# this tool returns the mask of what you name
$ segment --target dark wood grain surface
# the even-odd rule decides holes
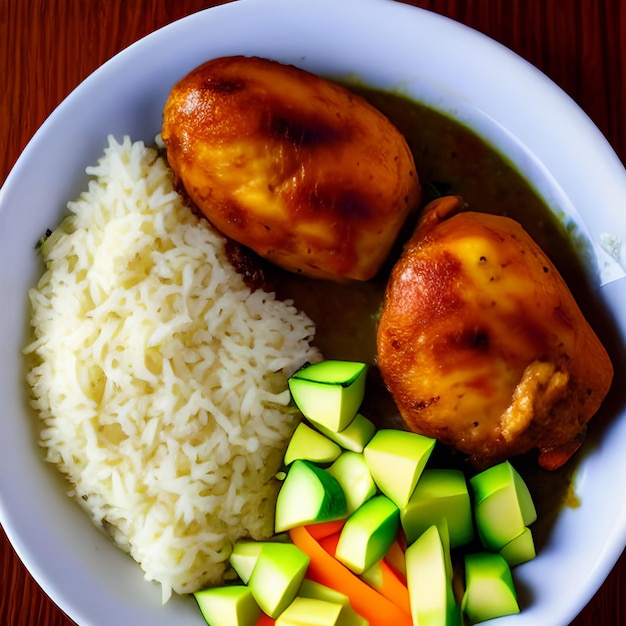
[[[27,142],[53,109],[89,74],[113,55],[141,37],[181,17],[222,2],[205,0],[0,0],[0,182],[4,180]],[[626,1],[617,0],[414,0],[408,3],[441,13],[475,28],[503,43],[537,66],[573,97],[606,136],[622,161],[626,161]],[[0,527],[0,626],[70,626],[74,623],[48,599],[22,565]],[[600,590],[574,622],[575,626],[618,626],[626,623],[626,601],[621,593],[626,586],[626,555],[623,555]]]

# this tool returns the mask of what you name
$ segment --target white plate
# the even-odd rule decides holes
[[[66,496],[55,472],[41,461],[26,397],[20,351],[28,321],[27,289],[41,271],[33,247],[46,228],[57,225],[67,200],[75,197],[85,182],[84,168],[100,156],[108,133],[151,141],[160,128],[162,107],[172,84],[195,66],[212,57],[234,54],[265,56],[332,76],[356,75],[372,85],[400,89],[469,122],[510,156],[558,211],[564,212],[588,235],[598,255],[598,297],[604,301],[623,342],[626,335],[626,283],[621,266],[600,250],[600,236],[606,232],[626,236],[626,225],[619,212],[626,196],[626,172],[604,138],[577,106],[537,70],[486,37],[441,16],[385,0],[242,0],[187,17],[141,40],[101,67],[67,98],[40,129],[17,162],[0,193],[0,399],[0,520],[17,552],[43,589],[81,626],[128,624],[136,626],[200,626],[203,622],[192,600],[176,598],[162,608],[159,588],[143,581],[140,569],[108,542]],[[587,445],[574,485],[582,506],[562,511],[539,558],[516,569],[517,580],[530,602],[519,616],[504,618],[496,623],[510,626],[568,624],[597,590],[626,545],[626,418],[623,392],[604,431]]]

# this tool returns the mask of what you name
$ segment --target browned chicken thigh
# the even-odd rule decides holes
[[[555,267],[517,222],[504,217],[465,211],[461,198],[447,196],[428,205],[415,232],[393,270],[387,289],[378,331],[378,366],[404,420],[412,430],[434,437],[466,455],[477,468],[538,448],[540,465],[550,470],[559,467],[576,451],[584,437],[588,420],[596,413],[612,382],[613,368],[606,351],[584,317]]]
[[[238,56],[215,59],[196,68],[173,87],[165,107],[162,134],[171,167],[198,208],[223,233],[280,266],[305,275],[334,280],[367,280],[375,275],[386,258],[410,210],[419,203],[420,187],[412,155],[404,138],[383,114],[346,88],[297,68],[264,59]]]

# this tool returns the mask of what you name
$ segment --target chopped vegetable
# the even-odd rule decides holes
[[[374,423],[358,412],[354,418],[346,428],[338,432],[333,431],[325,427],[317,422],[316,426],[320,432],[337,443],[343,448],[352,452],[361,453],[364,448],[374,435],[376,431],[376,427]]]
[[[494,553],[483,552],[475,554],[468,554],[465,558],[465,566],[466,588],[462,603],[462,609],[472,622],[479,622],[520,612],[518,601],[510,569],[507,563],[503,557]]]
[[[336,550],[335,557],[355,573],[361,574],[384,557],[395,538],[399,527],[399,510],[390,499],[383,495],[378,495],[368,500],[348,518],[341,532]]]
[[[536,520],[536,510],[527,486],[519,474],[508,460],[489,468],[471,478],[470,483],[474,493],[476,526],[480,538],[485,548],[497,551],[521,534],[527,526]]]
[[[401,580],[384,559],[377,563],[361,575],[362,579],[404,611],[410,614],[410,605],[408,588],[405,580]]]
[[[451,547],[463,546],[472,540],[474,535],[472,510],[467,483],[464,474],[460,470],[448,469],[426,469],[421,475],[408,505],[401,510],[401,522],[409,544],[416,539],[431,525],[440,523],[443,518],[447,520]]]
[[[400,509],[407,505],[419,478],[431,454],[435,444],[435,440],[412,432],[390,429],[381,429],[374,436],[364,449],[364,456],[374,480],[381,491],[391,499]]]
[[[338,534],[344,526],[346,519],[337,520],[328,522],[323,522],[314,524],[306,525],[306,529],[313,538],[319,540],[332,535]]]
[[[315,424],[320,424],[332,431],[339,432],[346,428],[355,417],[364,398],[367,365],[363,363],[327,360],[310,365],[296,372],[289,380],[289,386],[293,400],[304,415]]]
[[[263,611],[271,617],[276,618],[293,601],[306,574],[309,561],[308,556],[294,544],[265,542],[262,548],[248,582],[248,586],[254,598]]]
[[[535,558],[536,553],[533,536],[530,528],[526,527],[522,533],[510,541],[499,550],[499,554],[504,557],[511,568]]]
[[[428,529],[412,544],[408,547],[406,553],[407,579],[412,615],[414,624],[429,624],[443,626],[461,626],[461,612],[455,601],[452,585],[452,577],[448,567],[449,556],[437,526],[433,525]]]
[[[412,626],[411,616],[371,587],[329,554],[310,534],[305,527],[296,527],[289,531],[292,541],[309,556],[310,562],[307,577],[314,581],[332,588],[348,596],[355,611],[367,619],[371,626]]]
[[[284,457],[284,464],[289,465],[295,460],[299,459],[324,464],[333,462],[340,456],[342,451],[338,444],[331,440],[321,433],[313,429],[302,421],[297,427],[291,438]]]
[[[406,572],[405,549],[398,538],[396,538],[390,547],[384,558],[384,560],[389,566],[401,582],[406,586]]]
[[[307,461],[296,460],[292,464],[278,494],[275,513],[275,532],[285,531],[296,526],[313,523],[330,521],[340,519],[347,515],[347,507],[346,498],[342,488],[336,479],[324,470]]]
[[[257,621],[255,626],[274,626],[275,624],[275,620],[264,613],[262,613]]]
[[[366,461],[363,454],[350,451],[345,451],[326,471],[335,477],[341,486],[345,494],[347,503],[347,513],[352,514],[362,505],[376,494],[377,488]]]
[[[205,621],[212,626],[254,626],[261,614],[261,610],[254,598],[249,588],[244,585],[234,585],[206,589],[193,593]]]

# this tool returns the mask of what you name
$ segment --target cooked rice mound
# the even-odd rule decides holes
[[[315,326],[305,315],[263,290],[251,291],[225,258],[224,239],[188,209],[174,190],[171,171],[156,151],[126,137],[120,145],[112,136],[102,158],[86,172],[92,176],[87,191],[68,206],[70,213],[41,247],[47,270],[31,293],[33,341],[25,350],[31,364],[27,378],[41,423],[41,440],[47,459],[69,478],[72,495],[98,524],[143,567],[146,579],[161,583],[164,603],[173,592],[184,593],[224,581],[231,544],[240,537],[265,538],[273,533],[273,510],[279,482],[274,477],[298,418],[289,404],[287,377],[306,362],[320,359],[311,343]]]

